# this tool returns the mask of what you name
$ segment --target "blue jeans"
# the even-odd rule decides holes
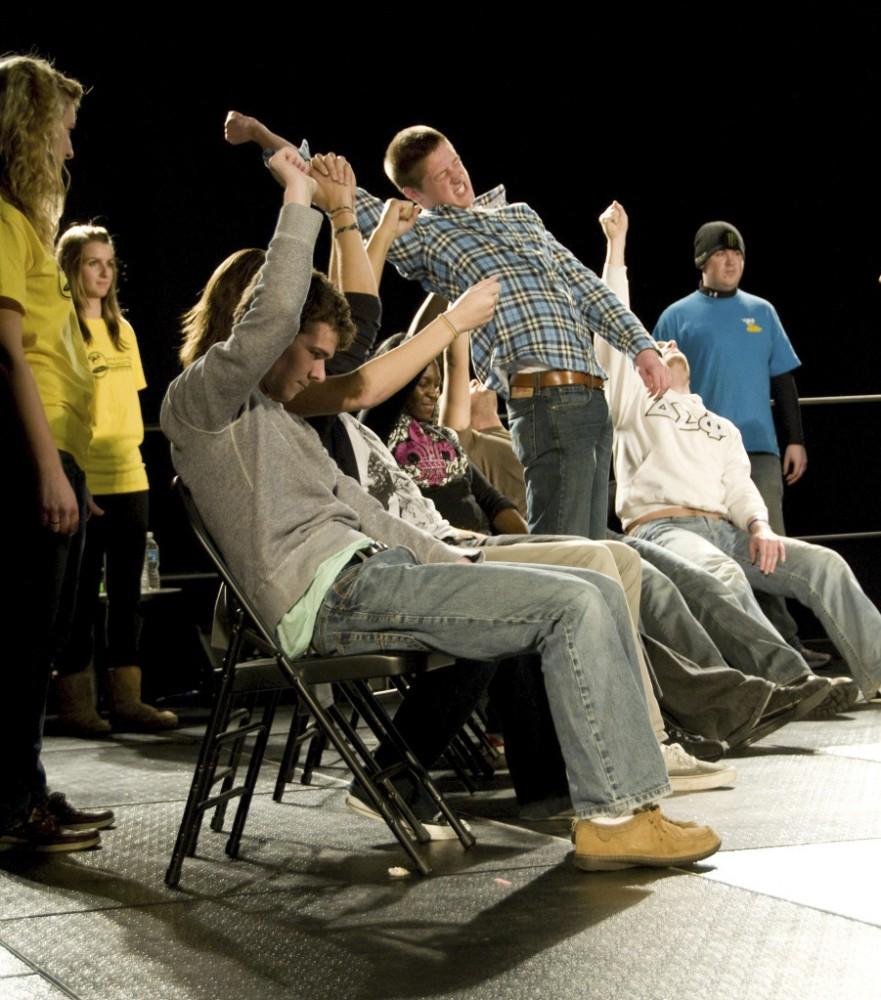
[[[728,665],[722,654],[703,627],[693,615],[679,590],[671,580],[649,562],[642,560],[642,592],[640,624],[648,657],[660,689],[659,699],[663,710],[684,728],[715,740],[725,740],[754,721],[765,706],[773,690],[771,682],[759,676],[750,676]]]
[[[767,453],[749,453],[752,480],[758,489],[768,509],[770,526],[774,532],[782,536],[786,534],[783,516],[783,483],[781,462],[778,455]],[[797,648],[801,645],[798,635],[797,625],[787,609],[785,599],[779,596],[762,593],[759,600],[762,610],[786,641]]]
[[[748,534],[727,521],[702,517],[651,520],[635,529],[635,534],[669,548],[705,568],[725,582],[747,611],[766,622],[751,590],[795,598],[813,611],[847,664],[864,695],[872,698],[881,684],[881,615],[863,591],[846,562],[832,550],[790,538],[785,538],[786,560],[779,563],[773,574],[765,575],[750,561]]]
[[[682,626],[667,595],[656,601],[657,590],[643,590],[641,609],[644,623],[649,625],[650,633],[699,664],[717,648],[726,663],[745,674],[758,676],[780,685],[792,684],[809,675],[810,671],[802,657],[787,643],[762,613],[756,614],[756,601],[750,597],[745,608],[742,598],[704,568],[652,540],[632,535],[621,540],[636,549],[644,561],[659,570],[673,582],[692,615],[703,628],[711,643],[709,648],[692,629]],[[671,629],[675,640],[671,642],[663,638],[665,625]]]
[[[664,764],[648,718],[623,592],[617,584],[586,570],[499,564],[417,564],[409,550],[397,548],[378,554],[340,574],[320,608],[311,644],[322,654],[429,648],[476,660],[495,660],[534,650],[541,654],[545,687],[566,767],[572,801],[577,817],[620,814],[658,799],[669,791]]]
[[[508,399],[507,405],[513,449],[524,468],[527,494],[527,517],[530,533],[580,535],[595,539],[605,539],[608,514],[608,484],[612,447],[612,426],[604,392],[583,385],[540,388],[530,397]]]

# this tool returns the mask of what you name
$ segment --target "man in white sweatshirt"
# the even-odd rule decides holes
[[[840,555],[828,549],[775,534],[770,527],[767,508],[750,477],[749,459],[734,423],[709,411],[699,396],[690,392],[688,360],[672,340],[658,345],[670,371],[672,388],[660,399],[651,399],[626,357],[597,337],[597,357],[609,375],[608,399],[615,430],[615,465],[617,484],[617,512],[628,534],[660,544],[701,565],[725,582],[747,610],[772,628],[756,602],[752,589],[797,599],[814,611],[846,662],[865,697],[872,697],[881,685],[881,617]],[[600,218],[609,243],[603,277],[625,304],[629,299],[624,253],[628,219],[621,206],[614,202]]]

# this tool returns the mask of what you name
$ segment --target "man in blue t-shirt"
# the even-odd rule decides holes
[[[665,309],[652,332],[656,340],[675,340],[691,362],[691,384],[710,410],[729,418],[740,430],[751,464],[751,474],[769,510],[771,526],[776,533],[785,534],[782,510],[783,480],[792,485],[804,475],[807,459],[796,387],[793,372],[800,364],[772,303],[739,289],[744,269],[745,244],[739,231],[726,221],[704,223],[695,235],[694,262],[702,274],[698,290]],[[808,656],[813,666],[829,657],[802,648],[795,625],[781,598],[764,607],[785,638]],[[773,397],[785,446],[782,461],[769,400]]]

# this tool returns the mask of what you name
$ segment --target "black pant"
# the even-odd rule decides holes
[[[74,536],[54,533],[39,524],[39,508],[29,462],[13,464],[8,499],[11,516],[7,523],[6,547],[10,557],[3,569],[2,606],[7,644],[0,670],[0,703],[5,710],[0,736],[0,829],[8,828],[25,819],[33,806],[43,803],[47,796],[46,779],[40,758],[45,707],[51,663],[60,636],[67,631],[75,602],[77,581],[85,528],[85,477],[70,454],[60,452],[62,465],[76,495],[80,511],[80,528]]]
[[[110,668],[137,664],[138,658],[140,584],[143,565],[148,517],[148,491],[94,496],[95,502],[105,513],[90,520],[80,573],[75,613],[69,636],[56,661],[56,666],[61,674],[77,673],[87,668],[92,657],[96,624],[101,618],[99,590],[102,569],[106,563],[105,585],[107,596],[106,665]]]

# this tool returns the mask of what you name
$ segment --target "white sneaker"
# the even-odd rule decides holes
[[[439,812],[427,821],[419,817],[421,823],[432,842],[458,839],[457,833],[447,822],[442,813]],[[348,808],[358,814],[367,818],[384,823],[385,821],[381,814],[369,803],[351,791],[346,798],[345,803]],[[459,820],[467,832],[471,834],[471,827],[463,820]],[[402,820],[405,829],[413,836],[413,832],[406,821]]]
[[[680,793],[718,788],[733,785],[736,780],[736,769],[726,764],[703,761],[688,754],[679,743],[672,744],[659,744],[668,773],[671,786],[674,793]]]

